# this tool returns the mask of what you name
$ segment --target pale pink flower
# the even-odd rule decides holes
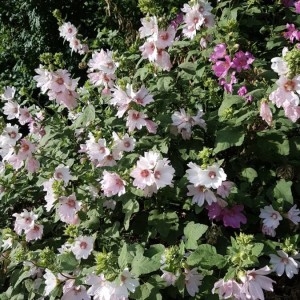
[[[19,133],[19,126],[17,125],[12,125],[9,123],[7,123],[5,128],[4,128],[1,136],[0,137],[0,147],[4,147],[4,148],[9,145],[10,146],[15,146],[17,141],[23,136],[21,135],[23,134]]]
[[[134,293],[136,288],[140,285],[138,280],[134,278],[133,277],[131,273],[129,272],[128,268],[125,268],[121,274],[120,276],[121,280],[121,285],[125,286],[127,289],[129,291],[133,293]]]
[[[11,154],[8,158],[6,155],[6,157],[2,159],[6,160],[7,158],[8,163],[12,166],[14,170],[18,170],[23,167],[24,163],[24,159],[15,154]]]
[[[158,53],[158,50],[154,41],[146,41],[143,45],[139,47],[139,49],[142,53],[141,54],[143,58],[147,59],[151,62],[152,62],[156,61]]]
[[[20,107],[18,103],[14,101],[10,100],[8,100],[4,105],[3,109],[3,113],[8,117],[5,117],[9,120],[11,120],[19,117],[19,111]]]
[[[59,28],[60,36],[64,38],[65,40],[69,41],[76,36],[77,33],[77,29],[74,25],[69,22],[64,22]]]
[[[157,123],[156,123],[151,120],[147,119],[145,119],[146,125],[145,125],[147,129],[148,132],[151,133],[155,134],[157,131],[157,127],[158,127]]]
[[[89,66],[88,73],[96,71],[101,71],[107,74],[114,74],[118,66],[113,59],[113,52],[108,50],[106,51],[102,49],[101,48],[100,52],[95,52],[92,54],[92,58],[89,60],[88,65]]]
[[[26,161],[25,167],[28,172],[33,173],[37,172],[38,171],[40,167],[40,163],[39,162],[36,158],[32,157],[29,157]]]
[[[69,224],[77,224],[78,222],[78,218],[77,213],[81,208],[81,202],[77,201],[75,194],[74,193],[67,197],[63,196],[59,197],[59,199],[57,211],[59,216],[61,220],[62,221]]]
[[[266,235],[268,235],[272,237],[275,237],[276,236],[276,232],[274,228],[273,227],[269,227],[265,225],[263,225],[262,228],[262,233]]]
[[[81,41],[76,37],[74,37],[70,39],[69,44],[72,52],[77,52],[82,55],[83,54],[85,54],[88,50],[88,49],[87,45],[81,43]]]
[[[3,94],[0,95],[1,99],[5,101],[11,101],[13,100],[15,95],[16,89],[15,87],[6,86],[4,89]]]
[[[293,207],[291,207],[287,214],[287,218],[291,221],[296,225],[298,225],[300,221],[300,211],[295,204]]]
[[[210,190],[203,186],[199,185],[197,186],[193,185],[189,185],[187,186],[188,190],[187,196],[193,196],[192,201],[192,203],[196,204],[201,207],[202,206],[203,206],[205,200],[210,206],[212,203],[217,201],[217,199],[214,193]]]
[[[162,49],[164,49],[172,45],[173,44],[176,32],[175,28],[172,26],[170,26],[166,29],[168,30],[159,30],[157,37],[156,44],[157,48]]]
[[[168,52],[162,49],[157,49],[157,55],[155,61],[156,65],[157,65],[163,69],[164,70],[169,71],[171,69],[172,65],[170,58],[170,56]]]
[[[124,194],[125,194],[125,188],[126,182],[123,180],[121,178],[117,173],[111,172],[107,172],[105,169],[103,172],[103,177],[101,181],[100,180],[101,187],[105,196],[110,197],[116,195],[120,196]]]
[[[214,294],[217,292],[219,296],[219,299],[240,299],[240,295],[241,285],[234,280],[230,280],[224,281],[224,279],[220,279],[219,281],[215,282],[214,286],[211,292]]]
[[[14,226],[14,230],[15,230],[17,234],[21,235],[23,230],[26,232],[27,231],[33,228],[37,219],[38,216],[31,211],[32,212],[30,212],[25,209],[23,209],[23,212],[19,214],[18,213],[14,213],[13,216],[14,217],[16,218]]]
[[[145,106],[149,104],[150,103],[154,102],[153,96],[151,95],[144,85],[142,85],[140,89],[136,92],[133,92],[132,95],[132,100],[138,104],[142,106]]]
[[[85,286],[81,285],[75,285],[75,279],[67,279],[63,287],[63,294],[61,298],[61,300],[87,300],[91,299],[89,295],[87,293]]]
[[[132,99],[128,94],[127,91],[131,90],[131,86],[127,86],[127,88],[125,92],[120,86],[115,86],[115,87],[111,89],[112,95],[112,96],[110,100],[110,104],[117,107],[118,111],[117,113],[117,117],[121,118],[128,109],[129,109],[129,105]]]
[[[53,190],[53,184],[55,180],[54,177],[43,183],[43,191],[46,191],[46,195],[45,198],[44,198],[47,203],[45,206],[46,207],[46,211],[49,212],[52,208],[53,207],[55,202],[57,199],[57,198]]]
[[[157,38],[158,32],[158,28],[157,19],[155,16],[151,17],[147,16],[147,17],[141,19],[142,26],[139,30],[140,36],[140,38],[144,38],[147,37],[152,36],[152,38],[156,40]]]
[[[248,271],[247,270],[245,275],[240,278],[243,283],[241,290],[241,294],[244,294],[247,299],[254,299],[265,300],[263,290],[269,291],[273,291],[273,287],[272,284],[276,282],[264,275],[266,275],[271,274],[271,270],[268,266],[264,266],[266,267],[257,270],[253,269]]]
[[[267,102],[263,100],[260,104],[260,116],[270,127],[272,123],[272,112],[270,108],[268,103]]]
[[[33,121],[33,120],[28,108],[24,107],[26,108],[20,108],[19,110],[19,114],[18,118],[19,122],[21,125],[25,125],[25,124]]]
[[[177,276],[171,272],[170,272],[163,270],[162,269],[163,275],[162,273],[161,278],[165,281],[167,286],[173,285],[174,287],[178,276]]]
[[[100,71],[96,72],[92,72],[88,74],[88,77],[90,81],[93,85],[97,87],[100,86],[105,86],[103,87],[109,91],[107,91],[108,93],[106,94],[110,94],[109,88],[112,88],[114,84],[114,79],[115,81],[116,77],[114,74],[108,74],[104,72]]]
[[[25,230],[25,238],[27,242],[34,240],[41,239],[43,234],[43,225],[35,224],[34,223],[33,227],[27,230]]]
[[[288,105],[284,107],[284,110],[285,116],[289,118],[292,122],[296,122],[300,117],[300,106],[299,106]]]
[[[190,296],[194,297],[199,290],[199,287],[202,283],[203,275],[199,274],[196,267],[192,269],[185,269],[184,273],[185,279],[185,284],[187,291],[188,292]]]
[[[279,76],[287,74],[289,70],[288,66],[285,60],[281,57],[275,57],[271,59],[271,66],[272,70],[278,74]]]
[[[279,226],[280,221],[283,219],[279,212],[274,210],[274,209],[271,204],[270,206],[266,206],[262,209],[261,207],[259,217],[263,219],[263,224],[267,226],[267,227],[271,227],[275,229]]]
[[[227,198],[229,195],[231,191],[234,186],[234,183],[230,181],[223,181],[221,187],[220,185],[217,189],[217,194],[224,198]]]
[[[83,258],[83,259],[87,259],[93,250],[94,238],[90,236],[80,236],[76,238],[72,246],[71,245],[71,250],[77,259],[79,260]]]
[[[117,133],[113,132],[113,141],[114,139],[112,152],[116,155],[116,157],[120,155],[123,151],[126,152],[132,152],[134,149],[136,142],[136,140],[132,137],[131,137],[126,133],[121,139]]]
[[[169,164],[169,160],[164,158],[165,159],[160,159],[157,163],[153,171],[154,179],[157,189],[162,188],[166,186],[172,186],[172,181],[175,171],[175,169],[171,166]]]
[[[272,265],[273,270],[278,276],[282,276],[284,272],[285,274],[286,272],[287,277],[291,279],[294,275],[298,274],[299,268],[299,262],[294,259],[293,257],[289,257],[287,253],[281,250],[280,250],[276,252],[279,255],[271,254],[270,255],[270,262]]]
[[[45,270],[45,274],[43,276],[45,280],[45,290],[44,292],[45,296],[48,296],[54,289],[59,283],[58,279],[56,277],[50,270],[46,268]]]
[[[146,126],[146,121],[147,115],[144,114],[144,113],[134,110],[129,110],[126,122],[126,126],[127,126],[129,132],[131,132],[135,130],[133,129],[137,129],[139,130],[144,126]]]
[[[54,93],[50,92],[48,92],[49,99],[55,99],[58,104],[64,106],[70,110],[71,110],[77,107],[78,103],[77,104],[77,100],[79,97],[78,93],[72,90],[65,89],[63,92]]]
[[[92,161],[94,160],[101,161],[110,154],[110,149],[106,147],[106,140],[104,139],[98,139],[97,143],[94,138],[93,136],[91,139],[86,142],[87,148],[87,152],[90,159]]]
[[[186,172],[188,176],[188,180],[193,184],[196,186],[204,186],[207,188],[211,188],[216,189],[220,186],[221,186],[223,181],[225,181],[227,176],[222,168],[221,169],[217,163],[216,165],[216,163],[211,166],[209,166],[205,169],[200,168],[199,166],[194,163],[190,162],[188,165],[189,168]]]
[[[65,166],[61,164],[55,168],[55,171],[53,175],[53,178],[58,181],[62,181],[64,182],[64,186],[67,186],[69,182],[73,178],[71,174],[70,175],[70,170],[69,166]]]
[[[17,155],[19,159],[24,160],[27,158],[30,158],[32,155],[34,151],[35,153],[36,146],[28,140],[24,138],[21,140],[20,141],[20,147],[18,151]]]
[[[33,78],[37,83],[37,87],[41,88],[42,93],[46,93],[50,86],[52,79],[52,72],[50,72],[41,65],[40,64],[39,68],[35,69],[35,72],[39,75],[35,75]]]

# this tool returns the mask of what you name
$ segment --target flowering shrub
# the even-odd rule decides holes
[[[299,223],[300,175],[299,96],[300,92],[299,3],[275,2],[271,5],[262,1],[220,1],[216,3],[194,0],[180,5],[177,17],[154,15],[144,1],[139,2],[143,12],[149,13],[142,18],[137,39],[128,51],[98,47],[99,43],[81,36],[79,25],[63,19],[55,12],[58,21],[57,38],[69,45],[69,54],[83,57],[79,67],[84,71],[82,77],[75,78],[60,54],[45,53],[36,67],[32,81],[40,91],[40,97],[32,98],[12,86],[3,86],[1,95],[3,115],[1,119],[0,152],[2,159],[0,167],[1,211],[0,264],[0,299],[229,299],[272,299],[273,293],[281,293],[285,296],[299,296],[299,289],[289,293],[277,287],[280,279],[287,285],[299,273],[300,261]]]

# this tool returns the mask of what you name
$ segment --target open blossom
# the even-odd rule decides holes
[[[9,100],[4,104],[3,111],[3,112],[8,120],[12,120],[19,117],[20,110],[20,106],[17,102],[10,100]]]
[[[215,62],[219,59],[224,59],[227,54],[227,48],[226,44],[222,43],[221,44],[217,44],[214,48],[213,51],[210,56],[210,61]]]
[[[72,175],[70,173],[69,166],[65,166],[61,164],[62,165],[57,166],[53,175],[53,177],[55,180],[62,181],[64,182],[64,186],[67,186],[70,180],[72,180]]]
[[[203,275],[199,274],[196,267],[192,269],[185,269],[184,275],[185,277],[185,284],[187,291],[188,292],[190,296],[194,297],[199,290],[199,287],[202,283]]]
[[[78,237],[77,237],[71,247],[71,250],[75,256],[78,260],[84,258],[82,259],[87,259],[88,257],[91,253],[93,249],[94,239],[93,237],[89,236],[80,236]]]
[[[125,268],[121,274],[121,285],[126,287],[128,291],[134,293],[136,288],[140,285],[138,280],[132,276],[132,275],[128,269],[129,268]]]
[[[196,186],[205,186],[206,188],[210,188],[217,189],[222,183],[226,178],[227,176],[222,168],[221,169],[217,163],[216,165],[216,163],[211,166],[209,166],[205,169],[203,169],[194,163],[190,162],[188,165],[189,169],[186,172],[188,176],[188,180],[193,184]]]
[[[44,291],[45,296],[48,296],[54,289],[59,283],[58,279],[56,277],[50,270],[46,268],[45,273],[43,276],[45,280],[45,293]]]
[[[204,115],[203,110],[198,110],[197,115],[193,116],[191,116],[187,113],[186,113],[185,109],[181,108],[179,111],[175,111],[172,115],[172,121],[173,121],[172,125],[177,127],[178,133],[180,133],[181,134],[183,139],[190,139],[192,134],[192,127],[196,125],[200,126],[204,129],[206,129],[206,122],[202,119],[203,115]]]
[[[27,242],[34,240],[41,239],[43,234],[43,225],[37,224],[35,223],[31,229],[25,230],[25,238]]]
[[[262,209],[261,207],[259,217],[263,219],[263,224],[267,226],[267,227],[271,227],[275,229],[279,226],[280,221],[283,219],[279,212],[273,209],[272,205],[268,205],[270,206],[266,206]]]
[[[287,63],[284,59],[284,57],[288,51],[288,48],[286,47],[284,47],[282,51],[282,57],[275,57],[271,59],[271,66],[272,70],[278,74],[279,76],[288,74],[289,69]]]
[[[287,253],[281,250],[277,251],[278,255],[272,254],[270,254],[270,263],[272,264],[273,270],[278,276],[282,276],[284,272],[289,277],[287,278],[291,278],[299,272],[300,263],[292,257],[289,257]]]
[[[104,170],[102,179],[100,182],[104,195],[108,197],[116,195],[120,196],[124,194],[125,194],[125,187],[126,183],[124,180],[123,181],[119,175],[113,172],[108,172]]]
[[[140,38],[143,38],[151,36],[154,39],[156,39],[158,34],[158,28],[157,19],[154,15],[153,17],[148,16],[146,17],[141,19],[142,26],[139,30],[140,36]]]
[[[241,277],[242,284],[241,293],[246,299],[250,299],[265,300],[263,290],[269,291],[273,291],[273,287],[272,284],[276,282],[266,276],[264,276],[270,274],[272,270],[267,266],[266,266],[262,268],[257,270],[253,269],[248,271],[246,271],[245,275]]]
[[[4,90],[3,94],[0,95],[1,99],[5,101],[12,101],[14,98],[16,90],[16,89],[17,88],[8,86],[4,88]]]
[[[187,196],[193,196],[192,201],[192,203],[194,203],[201,207],[202,206],[203,206],[205,200],[210,206],[212,203],[217,201],[217,199],[214,193],[209,189],[208,189],[204,186],[198,185],[200,186],[189,185],[187,186],[188,190]]]
[[[241,51],[237,51],[239,52],[236,52],[232,61],[232,68],[236,69],[237,72],[242,72],[240,71],[245,70],[249,69],[254,60],[254,56],[249,52],[247,51],[245,52]]]
[[[69,41],[76,36],[77,33],[77,29],[74,25],[69,22],[64,22],[59,28],[60,36],[64,38],[65,40]]]
[[[61,300],[87,300],[91,299],[89,295],[87,293],[86,289],[84,285],[75,285],[75,279],[67,279],[63,287],[63,294],[61,298]]]
[[[295,204],[293,207],[291,207],[287,214],[287,218],[291,221],[296,225],[298,225],[300,221],[300,211]]]
[[[57,212],[61,220],[62,221],[69,224],[77,224],[78,222],[78,218],[77,213],[81,208],[81,202],[77,201],[75,194],[71,194],[71,195],[67,197],[63,196],[59,197],[58,202]]]
[[[234,280],[230,280],[224,281],[224,279],[221,279],[216,282],[215,283],[213,288],[212,291],[213,294],[218,293],[219,297],[219,299],[240,299],[241,284],[238,283]]]
[[[173,285],[174,287],[175,285],[175,283],[178,277],[175,273],[174,275],[173,273],[168,271],[162,270],[163,274],[162,273],[161,278],[165,281],[167,286]]]
[[[172,185],[172,181],[175,171],[173,167],[169,165],[169,160],[161,157],[159,153],[152,151],[148,151],[150,152],[145,152],[144,157],[140,157],[137,163],[135,168],[131,171],[130,176],[134,178],[133,185],[145,191],[149,195],[156,193],[158,189],[162,188],[169,185],[170,186]]]
[[[17,234],[21,235],[23,230],[26,231],[27,231],[34,227],[36,221],[38,216],[31,211],[32,212],[30,212],[25,209],[23,209],[23,212],[19,214],[18,213],[14,213],[13,216],[16,218],[14,226],[14,230],[15,230]]]

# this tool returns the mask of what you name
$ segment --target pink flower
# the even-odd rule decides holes
[[[19,117],[19,111],[20,107],[18,103],[14,101],[10,100],[8,100],[4,105],[3,109],[3,113],[7,116],[7,120],[11,120]]]
[[[26,161],[26,165],[25,166],[27,171],[31,173],[34,173],[38,171],[40,167],[40,164],[38,160],[33,157],[29,157]]]
[[[202,283],[203,276],[202,275],[198,273],[197,268],[193,268],[195,269],[185,269],[184,273],[185,279],[185,284],[187,291],[188,292],[190,296],[194,297],[199,290],[199,287]]]
[[[88,68],[88,73],[90,73],[96,71],[101,71],[107,74],[114,74],[118,66],[114,61],[113,58],[113,52],[108,50],[106,51],[102,49],[101,48],[100,52],[95,52],[92,54],[92,58],[89,60],[88,64],[89,70]]]
[[[298,225],[300,221],[300,211],[295,204],[293,207],[291,207],[287,214],[287,218],[291,221],[296,225]]]
[[[202,206],[203,206],[205,200],[208,204],[209,205],[213,204],[212,203],[217,201],[217,199],[214,193],[210,190],[200,185],[201,186],[188,185],[187,187],[189,191],[188,190],[187,196],[193,196],[192,201],[192,203],[194,203],[201,207]]]
[[[163,270],[162,269],[163,275],[162,273],[161,278],[165,281],[167,286],[173,285],[174,287],[178,276],[177,276],[171,272],[170,272]]]
[[[271,204],[270,206],[266,206],[262,209],[261,207],[259,217],[263,219],[263,224],[267,226],[267,227],[271,227],[275,229],[279,226],[280,221],[283,219],[279,212],[274,210],[274,209]]]
[[[273,287],[271,284],[276,282],[264,275],[267,275],[271,273],[271,269],[267,266],[265,266],[265,267],[258,270],[252,269],[254,270],[247,271],[245,275],[240,279],[243,283],[241,291],[242,295],[243,293],[247,299],[257,299],[262,300],[266,299],[264,297],[263,290],[269,291],[273,291]]]
[[[253,55],[247,51],[248,52],[239,51],[237,53],[236,51],[234,58],[233,58],[231,67],[235,69],[236,69],[237,72],[242,72],[240,71],[245,70],[249,69],[251,64],[253,63],[254,59]]]
[[[300,1],[297,1],[294,3],[295,11],[298,15],[299,13],[300,15]]]
[[[220,59],[224,59],[227,54],[227,49],[226,44],[222,43],[221,44],[217,44],[214,48],[214,49],[210,56],[210,61],[215,62]]]
[[[162,49],[157,49],[157,55],[155,61],[156,65],[157,65],[163,69],[164,70],[169,71],[171,69],[172,65],[170,58],[170,56],[168,52]]]
[[[80,286],[75,285],[75,279],[68,279],[65,283],[63,287],[63,294],[61,298],[61,300],[88,300],[92,299],[90,297],[87,293],[85,286],[82,285],[78,285]]]
[[[224,198],[227,198],[229,195],[231,191],[234,186],[234,183],[230,181],[224,181],[223,180],[222,185],[220,185],[217,189],[217,194]]]
[[[6,86],[4,89],[4,90],[3,94],[0,95],[1,99],[5,101],[11,101],[13,100],[15,95],[16,89],[15,87]]]
[[[109,172],[108,173],[105,169],[103,173],[103,179],[99,182],[101,183],[101,187],[105,196],[110,197],[114,195],[116,195],[120,196],[124,194],[125,194],[125,188],[126,182],[123,180],[121,178],[118,174]]]
[[[61,220],[62,221],[69,224],[77,224],[78,222],[78,218],[77,213],[81,208],[81,202],[78,202],[74,193],[67,197],[63,196],[59,197],[59,199],[57,211],[59,216]]]
[[[172,45],[173,44],[176,32],[175,28],[172,26],[170,26],[166,29],[168,30],[159,30],[157,38],[156,43],[157,48],[162,49],[164,49]]]
[[[296,29],[294,24],[291,24],[287,23],[286,25],[286,29],[287,31],[283,33],[283,36],[287,39],[289,39],[292,44],[296,38],[297,41],[299,41],[300,37],[300,32]]]
[[[286,273],[287,277],[291,279],[294,275],[298,274],[300,263],[293,258],[288,256],[288,254],[281,250],[277,251],[278,255],[272,254],[270,254],[270,262],[272,265],[273,270],[278,276],[282,276],[284,272]]]
[[[264,224],[262,227],[262,233],[266,235],[268,235],[272,237],[275,237],[276,236],[276,232],[274,228],[273,227],[269,227]]]
[[[35,224],[33,224],[35,225],[31,228],[25,231],[25,238],[27,242],[34,240],[41,239],[43,234],[43,225]]]
[[[143,38],[151,36],[155,39],[157,38],[158,32],[157,18],[155,16],[151,17],[147,16],[147,17],[141,19],[142,26],[139,30],[140,36],[140,38]]]
[[[212,293],[215,294],[217,290],[217,294],[218,293],[220,299],[240,299],[240,297],[241,285],[234,280],[230,280],[224,281],[224,279],[220,279],[219,281],[215,282],[214,286],[212,290]]]
[[[26,108],[20,108],[19,111],[19,117],[18,115],[19,123],[22,125],[26,125],[24,124],[29,123],[33,121],[32,117],[28,109],[28,108],[24,107]]]
[[[62,181],[64,182],[64,186],[67,186],[70,180],[72,180],[72,175],[70,173],[69,166],[65,166],[61,164],[62,165],[57,166],[53,175],[53,178],[58,181]]]
[[[128,131],[130,132],[134,131],[135,128],[139,130],[144,126],[146,126],[146,121],[147,115],[144,114],[144,113],[134,110],[129,110],[128,113],[126,124],[127,128],[128,126]]]
[[[227,55],[223,58],[226,60],[217,60],[213,66],[212,67],[213,70],[215,75],[220,78],[225,78],[229,70],[232,66],[233,63],[232,62],[230,56]]]
[[[263,120],[270,126],[271,126],[272,122],[272,112],[267,102],[267,101],[262,100],[260,106],[260,115]]]
[[[121,278],[121,286],[125,286],[129,292],[134,293],[136,288],[140,285],[138,280],[134,278],[133,277],[131,273],[129,272],[128,268],[125,268],[121,274],[120,276]]]
[[[188,165],[189,168],[186,172],[188,176],[188,180],[193,184],[196,186],[201,185],[206,187],[207,188],[212,188],[217,189],[222,183],[226,178],[227,176],[222,168],[219,167],[216,163],[211,166],[209,166],[205,169],[200,168],[199,166],[194,163],[190,162]]]
[[[223,86],[224,90],[228,93],[232,93],[233,89],[233,84],[237,83],[237,79],[235,75],[235,72],[232,72],[230,75],[230,79],[228,82],[228,79],[223,78],[219,78],[219,85]]]
[[[77,32],[77,30],[75,26],[69,22],[64,22],[59,28],[60,36],[64,38],[65,40],[69,41],[76,36]]]
[[[91,253],[93,249],[94,239],[93,237],[89,236],[80,236],[76,238],[75,241],[71,247],[71,250],[75,256],[77,260],[82,259],[87,259],[88,257]]]
[[[240,228],[241,224],[246,224],[247,220],[247,219],[244,214],[242,214],[244,207],[243,205],[234,205],[233,207],[229,208],[227,207],[223,208],[222,213],[222,217],[223,223],[225,227]]]
[[[34,227],[36,221],[38,216],[31,211],[32,212],[30,212],[25,209],[23,209],[23,212],[19,214],[18,213],[14,213],[13,216],[14,217],[16,218],[14,226],[14,230],[15,230],[17,234],[21,235],[23,230],[26,232],[27,231]]]

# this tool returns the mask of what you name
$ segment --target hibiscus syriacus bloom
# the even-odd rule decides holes
[[[57,212],[61,220],[62,221],[69,224],[77,224],[79,219],[78,218],[77,213],[81,208],[81,202],[77,201],[75,194],[71,194],[70,196],[66,197],[65,196],[59,197],[58,202]]]
[[[70,180],[72,180],[72,177],[70,173],[69,166],[68,166],[61,165],[57,166],[53,175],[53,177],[55,180],[62,181],[64,182],[64,186],[67,186]]]
[[[123,180],[121,178],[117,173],[112,172],[108,172],[104,169],[102,181],[100,181],[101,187],[105,196],[110,197],[116,195],[120,196],[124,194],[125,194],[125,188],[126,182]]]
[[[185,269],[184,273],[185,279],[185,286],[190,296],[194,297],[199,290],[199,287],[202,283],[203,275],[199,274],[196,267],[192,269]]]
[[[280,250],[276,252],[279,255],[271,254],[270,255],[270,262],[272,265],[273,270],[278,276],[282,276],[284,272],[289,277],[287,278],[291,278],[295,275],[298,274],[300,263],[292,257],[289,257],[287,253],[281,250]]]
[[[219,281],[215,282],[214,286],[212,290],[212,294],[218,293],[219,297],[219,299],[240,299],[240,297],[241,285],[234,280],[230,280],[224,281],[224,279],[220,279]]]
[[[87,293],[85,286],[82,285],[78,285],[80,286],[75,285],[75,279],[67,279],[63,287],[63,296],[62,294],[61,300],[87,300],[91,299],[90,297]]]
[[[207,188],[211,188],[216,189],[220,186],[221,186],[223,181],[226,180],[227,175],[225,173],[223,169],[219,167],[219,165],[215,163],[211,166],[209,166],[205,169],[203,169],[194,163],[190,162],[188,165],[189,169],[186,171],[187,175],[189,181],[196,186],[204,186]]]
[[[168,185],[170,186],[172,185],[172,181],[175,171],[173,167],[169,165],[169,160],[161,157],[160,153],[149,151],[150,152],[145,152],[144,157],[140,157],[137,163],[135,168],[131,171],[130,176],[134,178],[133,185],[145,191],[150,196],[153,192],[156,193],[158,189],[162,188]]]
[[[263,219],[263,224],[269,227],[276,229],[279,225],[280,221],[283,219],[279,212],[273,209],[272,205],[268,205],[270,206],[266,206],[262,209],[261,207],[259,217]]]
[[[217,201],[217,199],[214,193],[209,189],[208,189],[204,186],[199,186],[189,185],[187,186],[188,190],[187,196],[193,196],[192,201],[192,203],[194,203],[201,207],[202,206],[203,206],[205,200],[210,206],[212,203]]]
[[[88,257],[91,253],[93,249],[94,239],[93,237],[89,236],[80,236],[78,237],[77,237],[71,247],[71,250],[75,256],[78,260],[84,258],[82,259],[87,259]]]
[[[241,293],[245,298],[246,299],[254,299],[265,300],[263,290],[269,291],[273,291],[273,287],[272,284],[276,282],[264,275],[266,275],[271,274],[272,270],[267,266],[266,266],[262,268],[257,270],[253,269],[248,271],[246,271],[245,275],[240,278],[243,284],[242,283]],[[243,298],[241,297],[241,299],[245,299]]]

